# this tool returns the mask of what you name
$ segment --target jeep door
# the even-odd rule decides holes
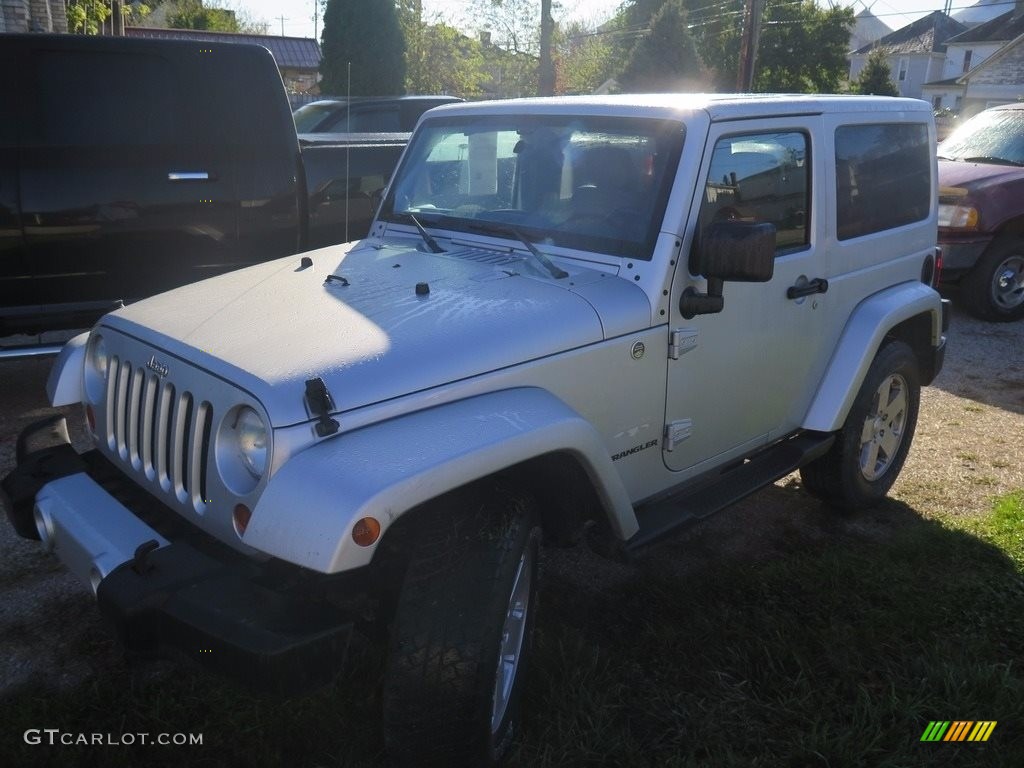
[[[681,257],[672,286],[670,330],[676,332],[677,351],[669,363],[664,459],[668,468],[694,474],[746,453],[797,428],[829,358],[824,339],[830,316],[827,293],[812,292],[824,274],[822,230],[825,212],[812,203],[824,178],[822,153],[811,138],[820,134],[820,117],[811,116],[770,120],[715,123],[711,124]],[[686,288],[706,291],[706,280],[688,273],[689,254],[700,245],[701,230],[713,222],[725,220],[767,222],[776,226],[776,251],[773,277],[768,283],[724,283],[724,309],[719,313],[685,318],[680,314],[679,299]],[[796,286],[802,295],[791,299],[787,291]]]

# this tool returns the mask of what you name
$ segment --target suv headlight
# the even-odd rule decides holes
[[[938,207],[938,227],[974,230],[978,228],[980,218],[978,210],[974,207],[969,205],[940,203]]]
[[[106,343],[101,333],[95,333],[90,339],[87,346],[86,353],[84,376],[84,384],[86,396],[90,403],[97,404],[102,400],[105,390],[106,377],[108,372],[109,358]]]
[[[216,462],[222,479],[227,487],[239,495],[245,495],[254,489],[267,470],[269,451],[269,436],[267,426],[256,410],[248,406],[239,406],[228,413],[219,427],[216,443]]]

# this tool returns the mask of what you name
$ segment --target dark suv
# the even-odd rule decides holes
[[[463,101],[455,96],[402,96],[404,97],[349,99],[324,99],[304,105],[295,110],[293,115],[298,133],[392,133],[411,132],[422,114],[433,107]]]
[[[939,207],[938,213],[939,241],[943,249],[943,280],[960,283],[965,308],[980,318],[995,321],[1011,321],[1024,317],[1024,104],[1013,104],[990,108],[969,119],[938,147]]]

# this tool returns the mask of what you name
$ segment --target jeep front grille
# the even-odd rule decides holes
[[[201,510],[207,497],[206,476],[213,409],[210,403],[139,365],[116,356],[111,359],[107,377],[105,434],[108,448],[126,465],[152,482],[156,479],[162,492],[172,495],[181,503],[190,502],[197,511]]]

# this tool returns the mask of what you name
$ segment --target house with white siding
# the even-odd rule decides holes
[[[949,108],[955,111],[970,114],[986,107],[1018,100],[1024,80],[1024,73],[1015,65],[1020,37],[1024,34],[1024,0],[1018,0],[1012,10],[968,30],[946,41],[946,59],[942,78],[924,86],[922,97],[930,101],[938,108]],[[985,64],[997,56],[989,66]]]
[[[915,21],[910,24],[852,52],[850,56],[850,80],[854,82],[866,64],[868,56],[874,49],[882,49],[886,54],[893,79],[900,96],[922,98],[924,85],[942,79],[946,61],[946,40],[967,31],[967,27],[939,10]]]

